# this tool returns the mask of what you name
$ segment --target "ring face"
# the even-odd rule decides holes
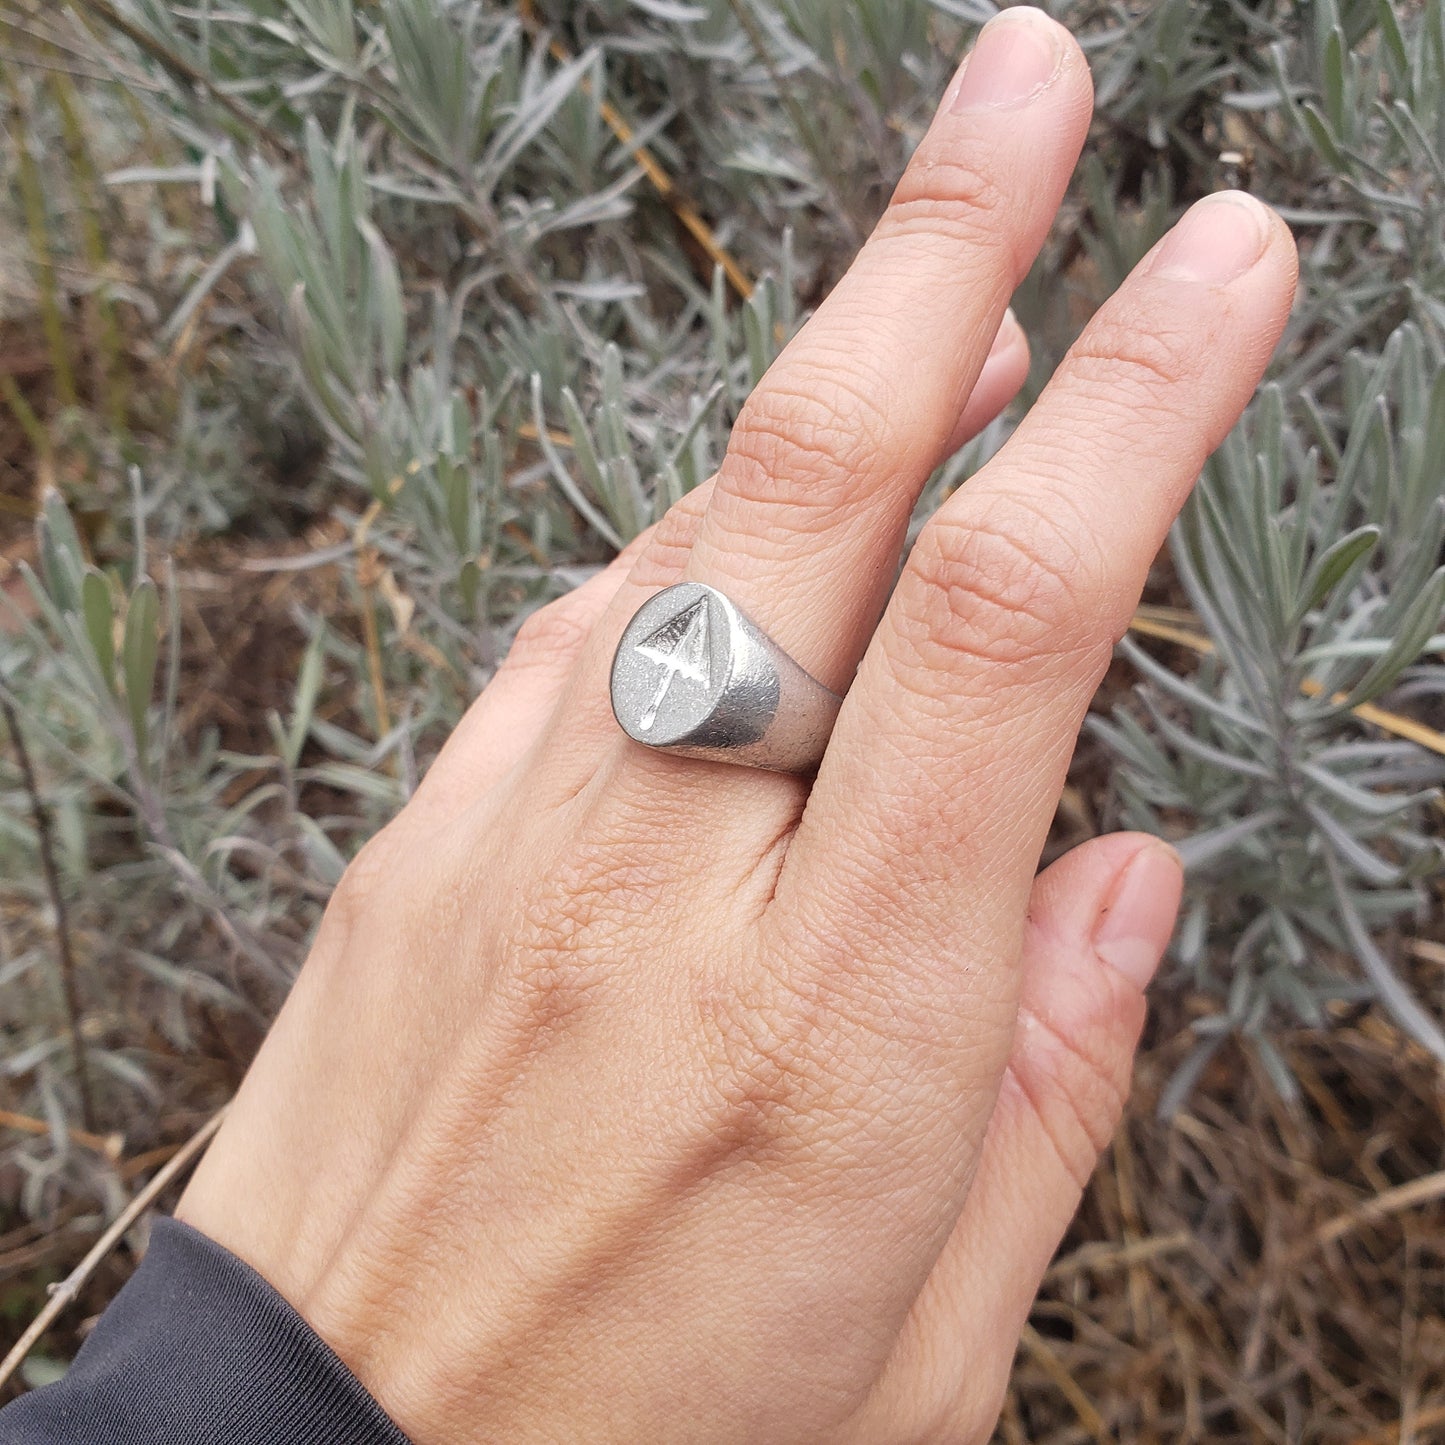
[[[806,772],[820,761],[842,700],[809,675],[718,590],[699,583],[682,583],[662,591],[642,605],[623,634],[613,664],[610,689],[614,714],[624,731],[638,743],[675,753],[787,772]]]
[[[617,720],[634,740],[656,747],[675,746],[704,729],[731,676],[733,645],[730,606],[715,590],[699,584],[680,584],[653,597],[636,613],[619,646],[612,672],[612,701]]]

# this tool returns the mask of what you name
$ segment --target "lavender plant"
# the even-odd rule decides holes
[[[1429,902],[1425,882],[1440,873],[1438,784],[1445,779],[1445,758],[1412,742],[1373,736],[1353,711],[1388,693],[1433,694],[1442,684],[1445,510],[1438,437],[1445,435],[1445,371],[1415,326],[1395,332],[1379,357],[1348,356],[1340,379],[1343,417],[1336,425],[1306,393],[1291,419],[1282,391],[1271,386],[1212,461],[1174,536],[1174,564],[1215,648],[1191,677],[1177,674],[1129,639],[1121,647],[1143,678],[1141,714],[1126,710],[1093,724],[1117,754],[1120,813],[1132,825],[1179,837],[1193,887],[1176,955],[1198,986],[1220,998],[1221,1011],[1195,1026],[1201,1041],[1162,1102],[1172,1109],[1228,1032],[1246,1037],[1288,1095],[1294,1086],[1270,1035],[1287,1021],[1325,1027],[1330,1001],[1375,996],[1416,1040],[1445,1059],[1445,1040],[1433,1006],[1413,996],[1377,935],[1421,919]]]
[[[1287,1095],[1295,1088],[1271,1035],[1287,1022],[1325,1025],[1331,1000],[1378,998],[1414,1040],[1445,1059],[1440,998],[1414,993],[1388,941],[1398,930],[1425,923],[1439,871],[1439,753],[1378,733],[1353,710],[1384,696],[1403,704],[1436,698],[1445,684],[1445,578],[1440,569],[1445,531],[1445,191],[1445,10],[1437,3],[1411,7],[1320,4],[1295,44],[1276,34],[1263,51],[1261,86],[1226,97],[1250,119],[1249,134],[1312,178],[1287,211],[1305,233],[1301,296],[1273,383],[1211,464],[1173,539],[1178,576],[1216,651],[1191,679],[1181,678],[1126,641],[1125,652],[1146,678],[1141,711],[1098,726],[1119,757],[1120,815],[1179,837],[1193,873],[1190,910],[1175,955],[1194,982],[1220,1000],[1220,1013],[1194,1026],[1200,1041],[1162,1102],[1173,1109],[1226,1035],[1244,1036]]]

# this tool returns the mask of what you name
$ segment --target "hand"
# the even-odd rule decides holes
[[[1027,357],[1004,308],[1049,228],[1090,121],[1088,67],[1067,33],[1038,12],[1013,8],[987,28],[858,261],[749,400],[720,473],[593,582],[535,616],[402,815],[366,848],[340,884],[309,961],[180,1211],[289,1296],[416,1442],[966,1442],[988,1437],[1033,1292],[1122,1106],[1146,982],[1165,946],[1180,892],[1176,858],[1138,835],[1099,839],[1034,877],[1076,733],[1165,533],[1198,470],[1249,398],[1290,307],[1296,260],[1283,223],[1247,197],[1206,199],[1158,246],[1090,324],[1010,444],[931,519],[888,601],[911,507],[932,469],[1020,384]],[[608,663],[625,623],[649,594],[684,577],[718,585],[816,676],[849,695],[816,782],[660,755],[625,740],[608,710]]]

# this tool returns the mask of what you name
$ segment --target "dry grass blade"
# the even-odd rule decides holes
[[[66,1130],[66,1135],[70,1141],[78,1146],[95,1152],[113,1161],[119,1159],[124,1147],[124,1136],[119,1133],[103,1135],[72,1127]],[[42,1138],[51,1132],[51,1125],[44,1120],[6,1110],[0,1109],[0,1127]]]
[[[1164,995],[1155,1001],[1153,1028],[1122,1129],[1128,1137],[1137,1246],[1131,1246],[1114,1150],[1090,1184],[1063,1251],[1045,1280],[1033,1321],[1051,1360],[1031,1345],[1019,1354],[1008,1413],[1015,1427],[999,1435],[1042,1445],[1076,1445],[1082,1440],[1179,1442],[1183,1445],[1234,1445],[1311,1440],[1326,1445],[1425,1445],[1441,1428],[1433,1412],[1445,1404],[1445,1190],[1438,1169],[1440,1086],[1434,1063],[1404,1050],[1401,1033],[1374,1014],[1330,1034],[1303,1032],[1280,1040],[1305,1091],[1299,1105],[1285,1105],[1247,1052],[1229,1047],[1217,1055],[1186,1113],[1164,1123],[1153,1114],[1159,1093],[1191,1046],[1191,1002]],[[1147,1300],[1142,1312],[1119,1272],[1132,1265]],[[1104,1429],[1080,1410],[1068,1384],[1098,1413]],[[1357,1226],[1372,1219],[1398,1223],[1362,1233]]]
[[[1445,1199],[1445,1170],[1408,1182],[1362,1202],[1359,1206],[1328,1221],[1315,1231],[1312,1243],[1317,1246],[1328,1244],[1359,1228],[1404,1210]]]
[[[629,534],[713,469],[740,408],[800,318],[835,286],[854,250],[846,225],[878,215],[987,5],[971,0],[586,0],[308,0],[252,6],[176,0],[0,0],[0,51],[26,109],[0,153],[11,186],[0,224],[0,600],[0,661],[54,814],[100,1127],[84,1128],[55,986],[53,917],[25,812],[0,831],[1,1201],[2,1357],[110,1217],[177,1155],[176,1141],[234,1092],[337,877],[405,795],[494,667],[519,617],[606,558],[560,473]],[[1186,199],[1230,179],[1286,206],[1298,226],[1304,286],[1268,389],[1202,478],[1211,538],[1160,559],[1151,593],[1191,608],[1142,607],[1132,631],[1186,686],[1132,654],[1160,685],[1156,712],[1118,698],[1144,762],[1157,741],[1170,786],[1137,788],[1101,730],[1081,746],[1049,848],[1072,846],[1137,812],[1166,832],[1215,833],[1217,867],[1195,870],[1189,954],[1156,994],[1134,1102],[1042,1290],[1000,1429],[1011,1445],[1075,1445],[1100,1439],[1192,1445],[1414,1445],[1445,1436],[1445,1230],[1438,1067],[1356,994],[1348,960],[1325,950],[1309,814],[1283,807],[1273,870],[1226,829],[1339,741],[1345,821],[1372,934],[1424,999],[1439,998],[1445,932],[1411,913],[1412,890],[1368,881],[1371,854],[1424,871],[1443,821],[1420,800],[1375,827],[1396,789],[1412,800],[1442,752],[1444,656],[1412,664],[1403,716],[1292,698],[1310,673],[1335,692],[1376,650],[1437,562],[1445,203],[1437,178],[1445,72],[1429,5],[1299,7],[1068,4],[1050,11],[1081,33],[1099,95],[1087,162],[1018,301],[1042,376]],[[124,1244],[93,1264],[36,1352],[64,1362],[133,1263]],[[63,568],[31,523],[46,487],[67,498],[78,568]],[[132,587],[148,572],[166,599],[119,668]],[[1302,607],[1316,668],[1300,667],[1258,622]],[[1250,957],[1256,892],[1298,926],[1309,977],[1285,928]],[[1153,1111],[1187,1063],[1192,1113],[1164,1124]],[[1228,693],[1187,702],[1218,670],[1231,628]],[[1300,126],[1312,100],[1334,141]],[[1113,668],[1103,708],[1134,680]],[[1366,597],[1401,608],[1354,619]],[[28,246],[27,211],[49,229]]]
[[[1101,1445],[1108,1445],[1110,1437],[1106,1422],[1056,1354],[1032,1325],[1025,1325],[1021,1338],[1022,1347],[1039,1365],[1069,1403],[1080,1424],[1090,1437]]]
[[[1358,1436],[1349,1445],[1401,1445],[1408,1440],[1420,1445],[1435,1438],[1433,1434],[1425,1434],[1445,1426],[1445,1405],[1440,1405],[1417,1413],[1406,1419],[1364,1436]]]
[[[54,849],[52,821],[16,712],[8,698],[0,695],[0,717],[3,717],[30,805],[43,881],[53,917],[57,969],[64,1005],[84,1129],[91,1137],[97,1135],[93,1085],[82,1026],[83,1011],[67,907]]]
[[[1104,1242],[1086,1245],[1055,1261],[1046,1274],[1046,1282],[1060,1281],[1081,1273],[1098,1273],[1130,1268],[1172,1254],[1192,1249],[1194,1243],[1193,1236],[1183,1230],[1164,1237],[1143,1239],[1122,1244]]]

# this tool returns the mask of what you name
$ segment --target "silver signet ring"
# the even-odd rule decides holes
[[[637,742],[672,753],[791,773],[812,772],[821,760],[843,699],[810,675],[717,589],[689,581],[669,588],[647,601],[633,617],[620,642],[611,671],[611,702],[618,724]]]

